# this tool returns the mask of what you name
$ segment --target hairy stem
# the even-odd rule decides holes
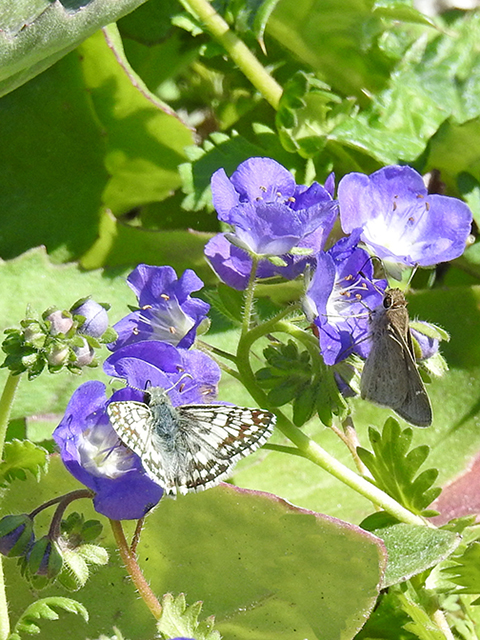
[[[186,10],[200,20],[211,34],[224,48],[242,72],[273,108],[277,111],[282,92],[282,88],[261,64],[247,46],[230,29],[228,25],[207,0],[179,0]]]
[[[244,312],[242,326],[242,336],[246,335],[250,328],[251,318],[253,310],[255,282],[256,275],[259,259],[256,257],[252,257],[252,266],[249,281],[245,291]]]
[[[62,496],[58,496],[50,500],[35,508],[29,515],[30,518],[33,518],[39,513],[43,510],[55,504],[64,503],[63,511],[65,510],[66,506],[76,499],[87,498],[91,498],[95,495],[93,491],[89,489],[79,489],[63,495]]]
[[[136,556],[127,543],[121,522],[116,520],[110,520],[111,527],[122,559],[129,574],[139,594],[156,620],[160,618],[162,611],[162,607],[160,603],[147,582],[138,564]]]
[[[14,376],[9,372],[0,401],[0,459],[2,461],[5,442],[6,433],[16,391],[20,380],[20,376]],[[10,625],[8,611],[8,605],[3,572],[3,561],[0,556],[0,640],[6,640],[10,634]]]
[[[63,515],[68,506],[75,500],[85,498],[93,498],[95,494],[91,489],[78,489],[62,496],[51,522],[49,532],[49,536],[53,539],[57,538],[60,534],[61,520],[62,522]],[[53,500],[48,503],[46,503],[41,507],[44,508],[53,504]],[[36,512],[38,512],[37,508]]]
[[[7,378],[3,392],[0,401],[0,458],[3,458],[3,453],[6,433],[16,391],[18,387],[21,378],[19,375],[14,376],[10,373]]]

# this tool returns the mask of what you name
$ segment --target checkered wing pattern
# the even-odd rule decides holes
[[[112,424],[122,442],[139,456],[148,475],[164,488],[166,494],[174,496],[178,493],[203,490],[216,485],[230,474],[235,464],[264,444],[272,433],[276,417],[267,411],[224,405],[185,405],[174,408],[169,403],[173,417],[173,428],[164,429],[164,425],[156,423],[154,406],[132,401],[109,403],[108,412]]]
[[[134,401],[124,401],[120,402],[113,402],[108,405],[107,410],[111,423],[121,441],[130,449],[140,457],[147,473],[152,479],[164,488],[168,481],[163,471],[165,467],[163,462],[162,453],[155,444],[154,429],[150,407],[146,404]]]
[[[216,485],[231,473],[236,463],[263,445],[272,434],[275,423],[275,416],[268,412],[255,409],[224,405],[185,405],[177,409],[180,423],[179,440],[183,441],[181,447],[187,450],[185,472],[178,485],[179,491],[200,491]]]

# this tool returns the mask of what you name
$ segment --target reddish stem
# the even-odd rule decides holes
[[[140,595],[157,621],[160,617],[162,612],[162,607],[160,603],[147,582],[137,562],[136,554],[131,551],[126,539],[121,522],[116,520],[110,520],[111,527],[122,559],[129,574]]]

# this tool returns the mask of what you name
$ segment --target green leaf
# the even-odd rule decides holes
[[[229,325],[233,324],[237,326],[241,326],[242,318],[242,310],[244,302],[244,293],[231,288],[221,282],[215,290],[208,290],[206,296],[208,301],[216,311],[228,321]]]
[[[421,526],[399,523],[377,529],[368,529],[383,540],[387,549],[388,559],[383,585],[385,587],[407,580],[413,576],[433,567],[446,558],[457,548],[461,541],[460,536],[453,532]]]
[[[380,16],[394,20],[429,25],[435,27],[435,22],[431,19],[414,8],[408,1],[400,0],[375,0],[373,11],[375,15]]]
[[[394,590],[390,589],[382,593],[373,612],[360,632],[355,638],[355,640],[415,640],[416,636],[404,630],[404,625],[408,623],[410,619],[400,606]]]
[[[2,8],[2,30],[0,34],[0,96],[12,91],[49,67],[100,28],[115,21],[141,4],[146,0],[91,0],[87,3],[68,6],[61,3],[53,3],[46,1],[36,2],[30,0],[26,2],[10,3]]]
[[[9,483],[16,479],[21,480],[25,480],[29,471],[39,482],[41,474],[47,471],[49,462],[48,453],[44,448],[34,444],[27,440],[22,441],[14,440],[5,444],[4,455],[3,460],[0,464],[0,484]]]
[[[372,93],[387,80],[392,63],[376,45],[371,33],[378,33],[388,27],[383,24],[381,18],[373,15],[372,10],[373,2],[357,2],[353,0],[312,2],[308,0],[298,0],[294,2],[283,2],[278,4],[268,23],[268,32],[282,48],[290,52],[301,61],[294,68],[309,68],[342,95],[353,95],[361,97],[362,90]]]
[[[204,492],[180,497],[176,500],[164,501],[147,517],[137,550],[139,563],[155,594],[187,592],[189,603],[203,601],[202,616],[216,615],[216,628],[225,639],[252,640],[258,638],[276,638],[280,627],[285,640],[344,637],[353,638],[374,606],[381,584],[386,558],[383,543],[376,537],[348,523],[295,507],[280,498],[260,492],[246,491],[225,484]],[[82,600],[89,610],[91,621],[86,635],[82,625],[66,620],[58,622],[56,637],[84,640],[85,636],[95,638],[114,624],[119,626],[126,638],[154,638],[154,621],[143,601],[137,598],[133,583],[125,578],[125,570],[117,553],[112,535],[106,527],[105,544],[111,552],[110,563],[96,572],[82,590]],[[31,480],[30,490],[9,498],[5,508],[27,511],[43,500],[48,500],[60,485],[65,492],[79,485],[64,469],[56,456],[44,481],[38,486]],[[22,603],[31,601],[31,592],[19,575],[15,563],[6,561],[7,581],[16,585],[11,597],[11,612],[23,609]],[[81,502],[88,520],[94,513],[90,500]],[[312,475],[302,458],[304,476],[301,481],[308,483]],[[130,539],[137,524],[125,522],[126,535]],[[48,594],[59,593],[61,586],[51,585]],[[262,467],[257,457],[255,467]]]
[[[181,637],[191,637],[197,640],[220,640],[221,637],[218,631],[213,630],[213,626],[214,620],[213,616],[199,623],[198,618],[203,604],[199,602],[187,607],[184,594],[180,594],[175,599],[172,594],[165,594],[162,600],[162,614],[157,624],[158,631],[166,638]]]
[[[1,207],[7,212],[0,220],[1,253],[4,258],[11,258],[32,247],[43,244],[58,261],[75,259],[95,247],[97,262],[89,255],[89,268],[101,266],[99,255],[104,260],[117,249],[115,228],[109,236],[104,230],[107,207],[118,215],[133,207],[164,199],[180,186],[179,164],[187,159],[183,147],[192,144],[192,131],[162,102],[152,95],[127,63],[115,27],[109,27],[88,39],[81,47],[29,83],[2,99],[2,138],[11,150],[10,162],[0,166]],[[136,229],[137,245],[130,243],[129,251],[137,249],[145,234]],[[78,188],[78,175],[82,175],[82,189]],[[124,253],[123,266],[129,256]],[[157,251],[157,260],[163,259]]]
[[[435,469],[428,469],[417,475],[417,473],[429,454],[429,447],[425,445],[409,450],[414,430],[407,428],[402,431],[396,419],[390,418],[385,422],[382,434],[373,428],[369,428],[369,438],[373,449],[373,453],[361,447],[357,449],[359,457],[371,472],[377,485],[394,498],[401,504],[415,513],[421,514],[441,492],[440,488],[433,488],[439,472]]]
[[[14,627],[14,631],[19,637],[25,633],[33,635],[40,633],[40,628],[36,622],[40,620],[58,620],[59,616],[54,608],[59,608],[67,612],[79,615],[87,622],[89,618],[86,608],[80,603],[69,598],[58,596],[43,598],[33,603],[24,611]]]
[[[146,203],[163,200],[182,183],[177,166],[186,160],[185,147],[192,144],[193,138],[191,129],[164,103],[151,93],[129,64],[116,26],[111,25],[87,40],[79,49],[83,78],[92,100],[96,115],[106,133],[105,161],[110,177],[103,194],[103,203],[115,214],[122,214],[132,208]],[[117,87],[112,98],[112,87]]]
[[[276,116],[276,123],[282,143],[287,150],[298,153],[305,158],[316,156],[325,146],[328,134],[346,118],[351,117],[355,107],[354,102],[351,98],[343,100],[331,91],[329,86],[321,82],[312,74],[306,74],[299,70],[285,85]]]
[[[404,628],[414,634],[421,640],[445,640],[445,635],[432,620],[432,618],[419,602],[416,601],[416,595],[411,588],[403,591],[397,590],[396,595],[399,603],[404,612],[407,613],[411,620],[404,625]]]
[[[450,559],[456,564],[442,570],[447,575],[448,579],[459,586],[458,593],[465,594],[480,594],[480,542],[473,542],[460,557],[454,557]],[[480,597],[471,604],[480,604]]]
[[[331,424],[333,414],[342,414],[346,407],[336,384],[332,368],[323,366],[318,358],[313,363],[307,350],[299,350],[294,340],[289,340],[286,344],[279,342],[269,346],[263,352],[267,365],[256,372],[257,383],[268,391],[268,402],[274,406],[282,406],[289,402],[293,403],[293,421],[298,426],[302,426],[317,412],[321,420],[327,425]]]

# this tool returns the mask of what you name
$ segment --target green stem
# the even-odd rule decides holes
[[[247,46],[230,30],[228,25],[207,0],[180,0],[185,9],[201,21],[216,40],[221,44],[238,67],[275,110],[277,110],[282,92],[282,88],[260,63]]]
[[[426,522],[420,517],[410,512],[387,494],[328,454],[323,448],[307,436],[284,417],[277,425],[280,429],[304,454],[307,458],[339,480],[375,504],[381,507],[400,521],[408,524],[425,526]]]
[[[249,281],[245,291],[244,308],[242,327],[242,337],[246,335],[250,328],[251,317],[253,309],[255,281],[259,258],[255,256],[252,256],[252,266]]]
[[[279,322],[275,319],[259,326],[242,336],[239,341],[237,353],[237,362],[242,381],[248,391],[260,406],[274,410],[278,418],[277,425],[281,432],[294,443],[302,454],[311,461],[360,494],[381,507],[400,521],[410,524],[419,525],[428,525],[423,518],[412,513],[387,494],[328,454],[321,446],[307,436],[298,428],[276,407],[269,407],[267,396],[256,384],[255,376],[250,364],[250,350],[255,340],[268,333],[281,329],[285,329],[288,323]],[[308,334],[303,334],[303,342],[310,342]]]
[[[123,562],[131,578],[141,597],[156,620],[160,618],[162,611],[162,607],[160,603],[147,582],[137,562],[135,551],[132,551],[126,540],[121,521],[110,520],[111,527]]]
[[[17,389],[20,381],[20,375],[13,376],[10,372],[9,374],[0,400],[0,458],[2,458],[5,441],[6,432],[15,395]]]
[[[3,455],[6,433],[16,391],[20,380],[20,376],[14,376],[9,372],[0,401],[0,460],[3,459]],[[8,604],[5,586],[2,559],[0,556],[0,640],[6,640],[10,634],[10,625],[8,611]]]
[[[0,560],[0,627],[0,640],[7,640],[10,634],[10,624],[8,612],[8,605],[6,597],[5,583],[4,579],[3,566],[1,559]]]

